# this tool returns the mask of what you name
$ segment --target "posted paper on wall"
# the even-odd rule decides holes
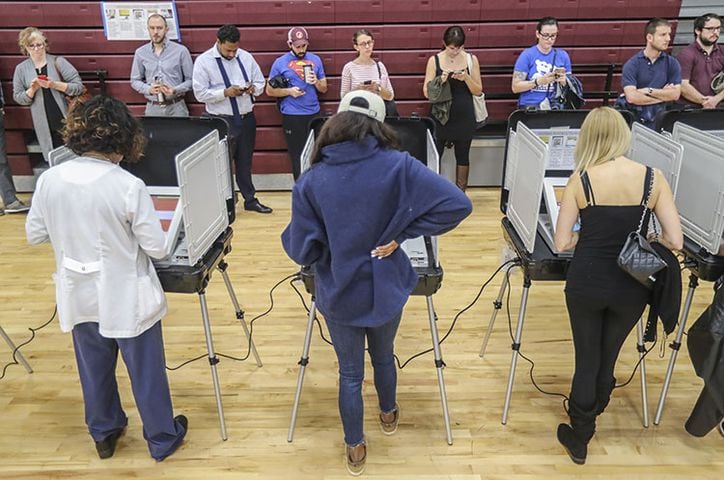
[[[169,1],[167,2],[101,2],[104,30],[107,40],[149,40],[149,34],[147,28],[148,17],[153,14],[161,14],[166,20],[169,30],[167,35],[169,39],[180,40],[180,33],[178,25],[178,19],[175,2]]]

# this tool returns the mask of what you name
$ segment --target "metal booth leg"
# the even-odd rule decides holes
[[[507,421],[508,414],[517,364],[518,359],[527,302],[531,282],[529,276],[525,275],[518,320],[513,344],[511,345],[512,355],[507,388],[501,423],[505,425]]]
[[[676,361],[681,345],[682,339],[686,325],[687,318],[689,313],[695,290],[698,285],[698,280],[696,276],[691,274],[689,278],[689,288],[681,314],[679,322],[679,326],[674,340],[669,346],[672,351],[663,385],[658,404],[654,420],[654,424],[658,425],[660,422],[666,397],[667,395]]]
[[[298,363],[300,366],[296,390],[288,434],[287,441],[292,442],[301,394],[305,371],[307,365],[309,360],[309,353],[315,317],[316,315],[316,302],[313,296],[312,298],[308,318],[308,322],[304,342],[302,355]]]
[[[486,350],[494,325],[498,312],[502,307],[502,299],[506,288],[508,284],[508,275],[504,275],[502,283],[497,297],[493,304],[494,307],[489,324],[486,332],[484,338],[479,355],[481,359],[484,357]]]
[[[442,358],[441,349],[439,342],[439,338],[436,321],[437,321],[431,296],[426,296],[429,320],[433,346],[434,356],[441,399],[447,442],[451,446],[453,442],[448,405],[447,401],[445,384],[443,374],[444,362]]]
[[[211,369],[211,373],[220,425],[220,429],[222,440],[226,441],[228,437],[227,435],[219,381],[216,365],[219,361],[215,354],[209,318],[205,294],[205,290],[201,290],[198,295],[200,303],[208,354],[208,358]]]
[[[250,333],[246,323],[243,310],[241,308],[236,296],[231,282],[227,272],[228,264],[225,262],[221,262],[218,266],[218,268],[221,273],[231,300],[235,310],[237,319],[239,320],[247,339],[250,343],[251,351],[255,358],[258,367],[262,367],[263,365],[261,361],[252,338],[250,337]]]
[[[18,361],[24,367],[28,373],[34,373],[31,367],[22,354],[17,348],[16,346],[10,338],[6,333],[0,325],[0,334],[8,345],[11,350],[15,355],[15,357]]]
[[[646,373],[645,359],[644,356],[646,354],[646,350],[643,339],[644,333],[643,319],[640,319],[637,325],[637,349],[639,353],[640,363],[641,396],[642,404],[643,426],[648,429],[649,423],[648,400],[647,392]]]

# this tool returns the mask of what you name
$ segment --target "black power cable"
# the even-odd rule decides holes
[[[450,326],[444,336],[439,340],[438,345],[441,345],[451,334],[460,316],[471,308],[477,303],[485,288],[506,265],[518,263],[519,259],[512,259],[501,264],[489,278],[483,283],[472,302],[466,306],[459,312],[455,316]],[[395,353],[394,357],[398,368],[401,370],[414,360],[428,353],[434,351],[434,348],[429,348],[413,355],[402,363],[399,358]],[[301,279],[297,278],[290,282],[291,285],[299,297],[307,313],[309,313],[309,308],[306,303],[302,294],[296,287],[293,282]],[[315,314],[314,320],[319,330],[319,334],[323,341],[330,345],[334,344],[324,336],[323,330],[320,322]]]
[[[510,269],[517,263],[519,263],[519,259],[515,259],[507,260],[496,269],[493,273],[481,286],[474,299],[466,306],[456,314],[450,326],[447,331],[439,341],[437,345],[441,345],[451,334],[460,316],[474,306],[478,301],[484,290],[503,268],[507,265],[511,264]],[[409,357],[405,362],[401,363],[396,355],[395,358],[399,369],[401,370],[415,359],[434,351],[434,348],[428,348]]]
[[[5,376],[8,368],[13,365],[18,365],[17,354],[22,347],[27,345],[32,342],[36,335],[36,332],[44,328],[52,322],[55,318],[57,314],[57,304],[54,308],[54,311],[49,320],[48,320],[40,326],[35,328],[27,327],[31,334],[30,338],[24,342],[16,346],[12,353],[12,361],[8,363],[4,366],[0,375],[0,380],[2,380]]]
[[[240,362],[247,360],[251,353],[254,323],[259,319],[269,314],[272,310],[274,306],[273,291],[280,285],[286,281],[299,276],[298,272],[286,276],[274,285],[269,292],[270,304],[269,308],[267,310],[251,319],[249,323],[249,331],[246,354],[241,357],[237,357],[219,352],[215,352],[215,355],[221,357]],[[177,370],[189,364],[202,359],[208,357],[208,352],[183,362],[175,367],[166,366],[167,370],[172,371]]]

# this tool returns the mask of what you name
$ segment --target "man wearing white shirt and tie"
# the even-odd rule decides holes
[[[252,182],[251,173],[253,152],[255,144],[256,122],[253,110],[254,98],[264,92],[265,80],[260,68],[250,53],[239,48],[240,32],[236,26],[228,24],[219,28],[215,45],[200,55],[194,63],[193,76],[193,89],[195,98],[206,105],[206,111],[209,115],[223,118],[229,123],[229,138],[236,171],[235,175],[237,184],[244,199],[244,209],[261,213],[271,213],[272,209],[260,203],[255,196],[255,188]]]

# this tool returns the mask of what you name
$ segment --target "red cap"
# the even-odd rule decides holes
[[[288,35],[288,42],[292,44],[293,46],[298,47],[302,45],[308,44],[308,34],[305,28],[301,27],[294,27],[289,30]]]

